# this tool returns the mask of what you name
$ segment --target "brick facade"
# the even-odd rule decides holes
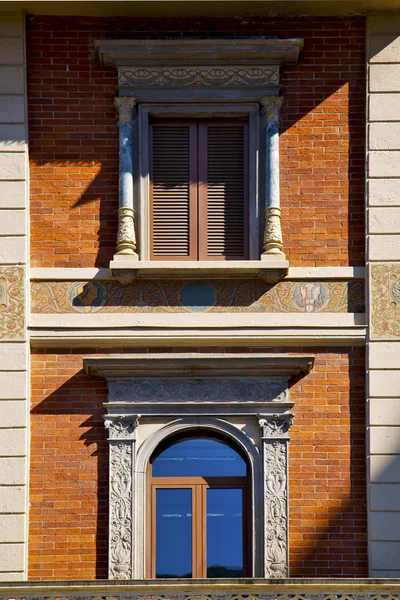
[[[305,37],[305,48],[298,66],[284,68],[281,79],[285,99],[281,134],[281,195],[284,248],[292,266],[362,265],[364,260],[364,244],[365,22],[361,17],[303,19],[225,18],[114,19],[50,17],[35,16],[28,20],[28,71],[31,183],[31,266],[58,267],[78,267],[107,266],[115,250],[118,200],[118,129],[112,100],[116,92],[116,73],[114,69],[101,67],[93,47],[94,39],[197,36],[208,37],[256,36]]]
[[[32,356],[32,391],[31,438],[29,579],[90,579],[107,577],[108,453],[102,403],[107,397],[105,380],[82,374],[82,356],[93,355],[93,348],[72,350],[36,349]],[[316,354],[315,367],[309,375],[292,382],[291,391],[295,415],[290,444],[290,573],[292,577],[367,576],[367,535],[366,520],[364,348],[281,348],[280,352]],[[264,348],[256,351],[272,352],[276,349]]]

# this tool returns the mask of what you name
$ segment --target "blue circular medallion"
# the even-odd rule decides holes
[[[202,282],[192,282],[187,284],[181,289],[180,296],[180,302],[187,310],[194,311],[206,311],[214,306],[216,299],[214,288],[209,284]]]

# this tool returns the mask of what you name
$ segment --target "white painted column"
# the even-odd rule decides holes
[[[367,200],[367,240],[368,284],[370,324],[367,352],[369,397],[368,402],[368,469],[369,573],[371,577],[400,577],[400,297],[399,293],[400,287],[400,13],[376,13],[368,18],[367,29],[368,71]]]
[[[28,396],[29,386],[28,375],[29,353],[26,326],[28,247],[27,235],[28,191],[26,81],[25,72],[25,31],[22,11],[0,12],[0,581],[27,579],[27,523],[28,501],[28,418],[29,413]]]

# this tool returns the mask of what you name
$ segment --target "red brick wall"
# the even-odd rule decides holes
[[[118,131],[112,100],[116,92],[117,75],[114,69],[101,67],[93,48],[93,39],[176,35],[217,36],[233,35],[254,36],[305,37],[305,49],[298,65],[285,68],[282,78],[283,92],[286,98],[283,114],[281,145],[281,187],[285,251],[292,265],[359,265],[364,263],[364,131],[365,127],[364,18],[300,18],[291,20],[259,18],[203,18],[119,19],[33,17],[28,20],[28,70],[31,182],[31,242],[32,266],[63,267],[105,266],[114,253],[116,236],[116,211],[118,203]]]
[[[68,351],[36,350],[32,356],[32,387],[30,500],[29,579],[90,579],[107,577],[107,501],[108,496],[107,445],[102,416],[102,404],[106,399],[106,387],[103,378],[89,377],[82,373],[82,355],[93,355],[93,349]],[[366,500],[364,431],[365,427],[364,348],[305,348],[300,349],[278,349],[287,352],[316,354],[315,367],[309,375],[294,382],[291,388],[295,416],[290,446],[290,576],[345,576],[367,577]]]

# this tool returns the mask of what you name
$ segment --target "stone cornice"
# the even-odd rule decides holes
[[[140,67],[163,66],[181,66],[209,65],[214,66],[244,65],[248,67],[253,65],[292,64],[296,63],[304,42],[301,38],[285,39],[269,38],[271,39],[248,38],[233,40],[212,39],[198,40],[189,39],[167,40],[96,40],[94,44],[102,63],[107,66],[136,66]]]
[[[125,376],[129,377],[152,376],[170,376],[205,377],[209,375],[248,376],[286,375],[291,376],[309,372],[314,365],[314,356],[278,354],[248,354],[202,355],[190,353],[177,353],[173,355],[157,354],[144,355],[134,354],[117,355],[106,357],[84,357],[84,364],[87,373],[106,377]]]

